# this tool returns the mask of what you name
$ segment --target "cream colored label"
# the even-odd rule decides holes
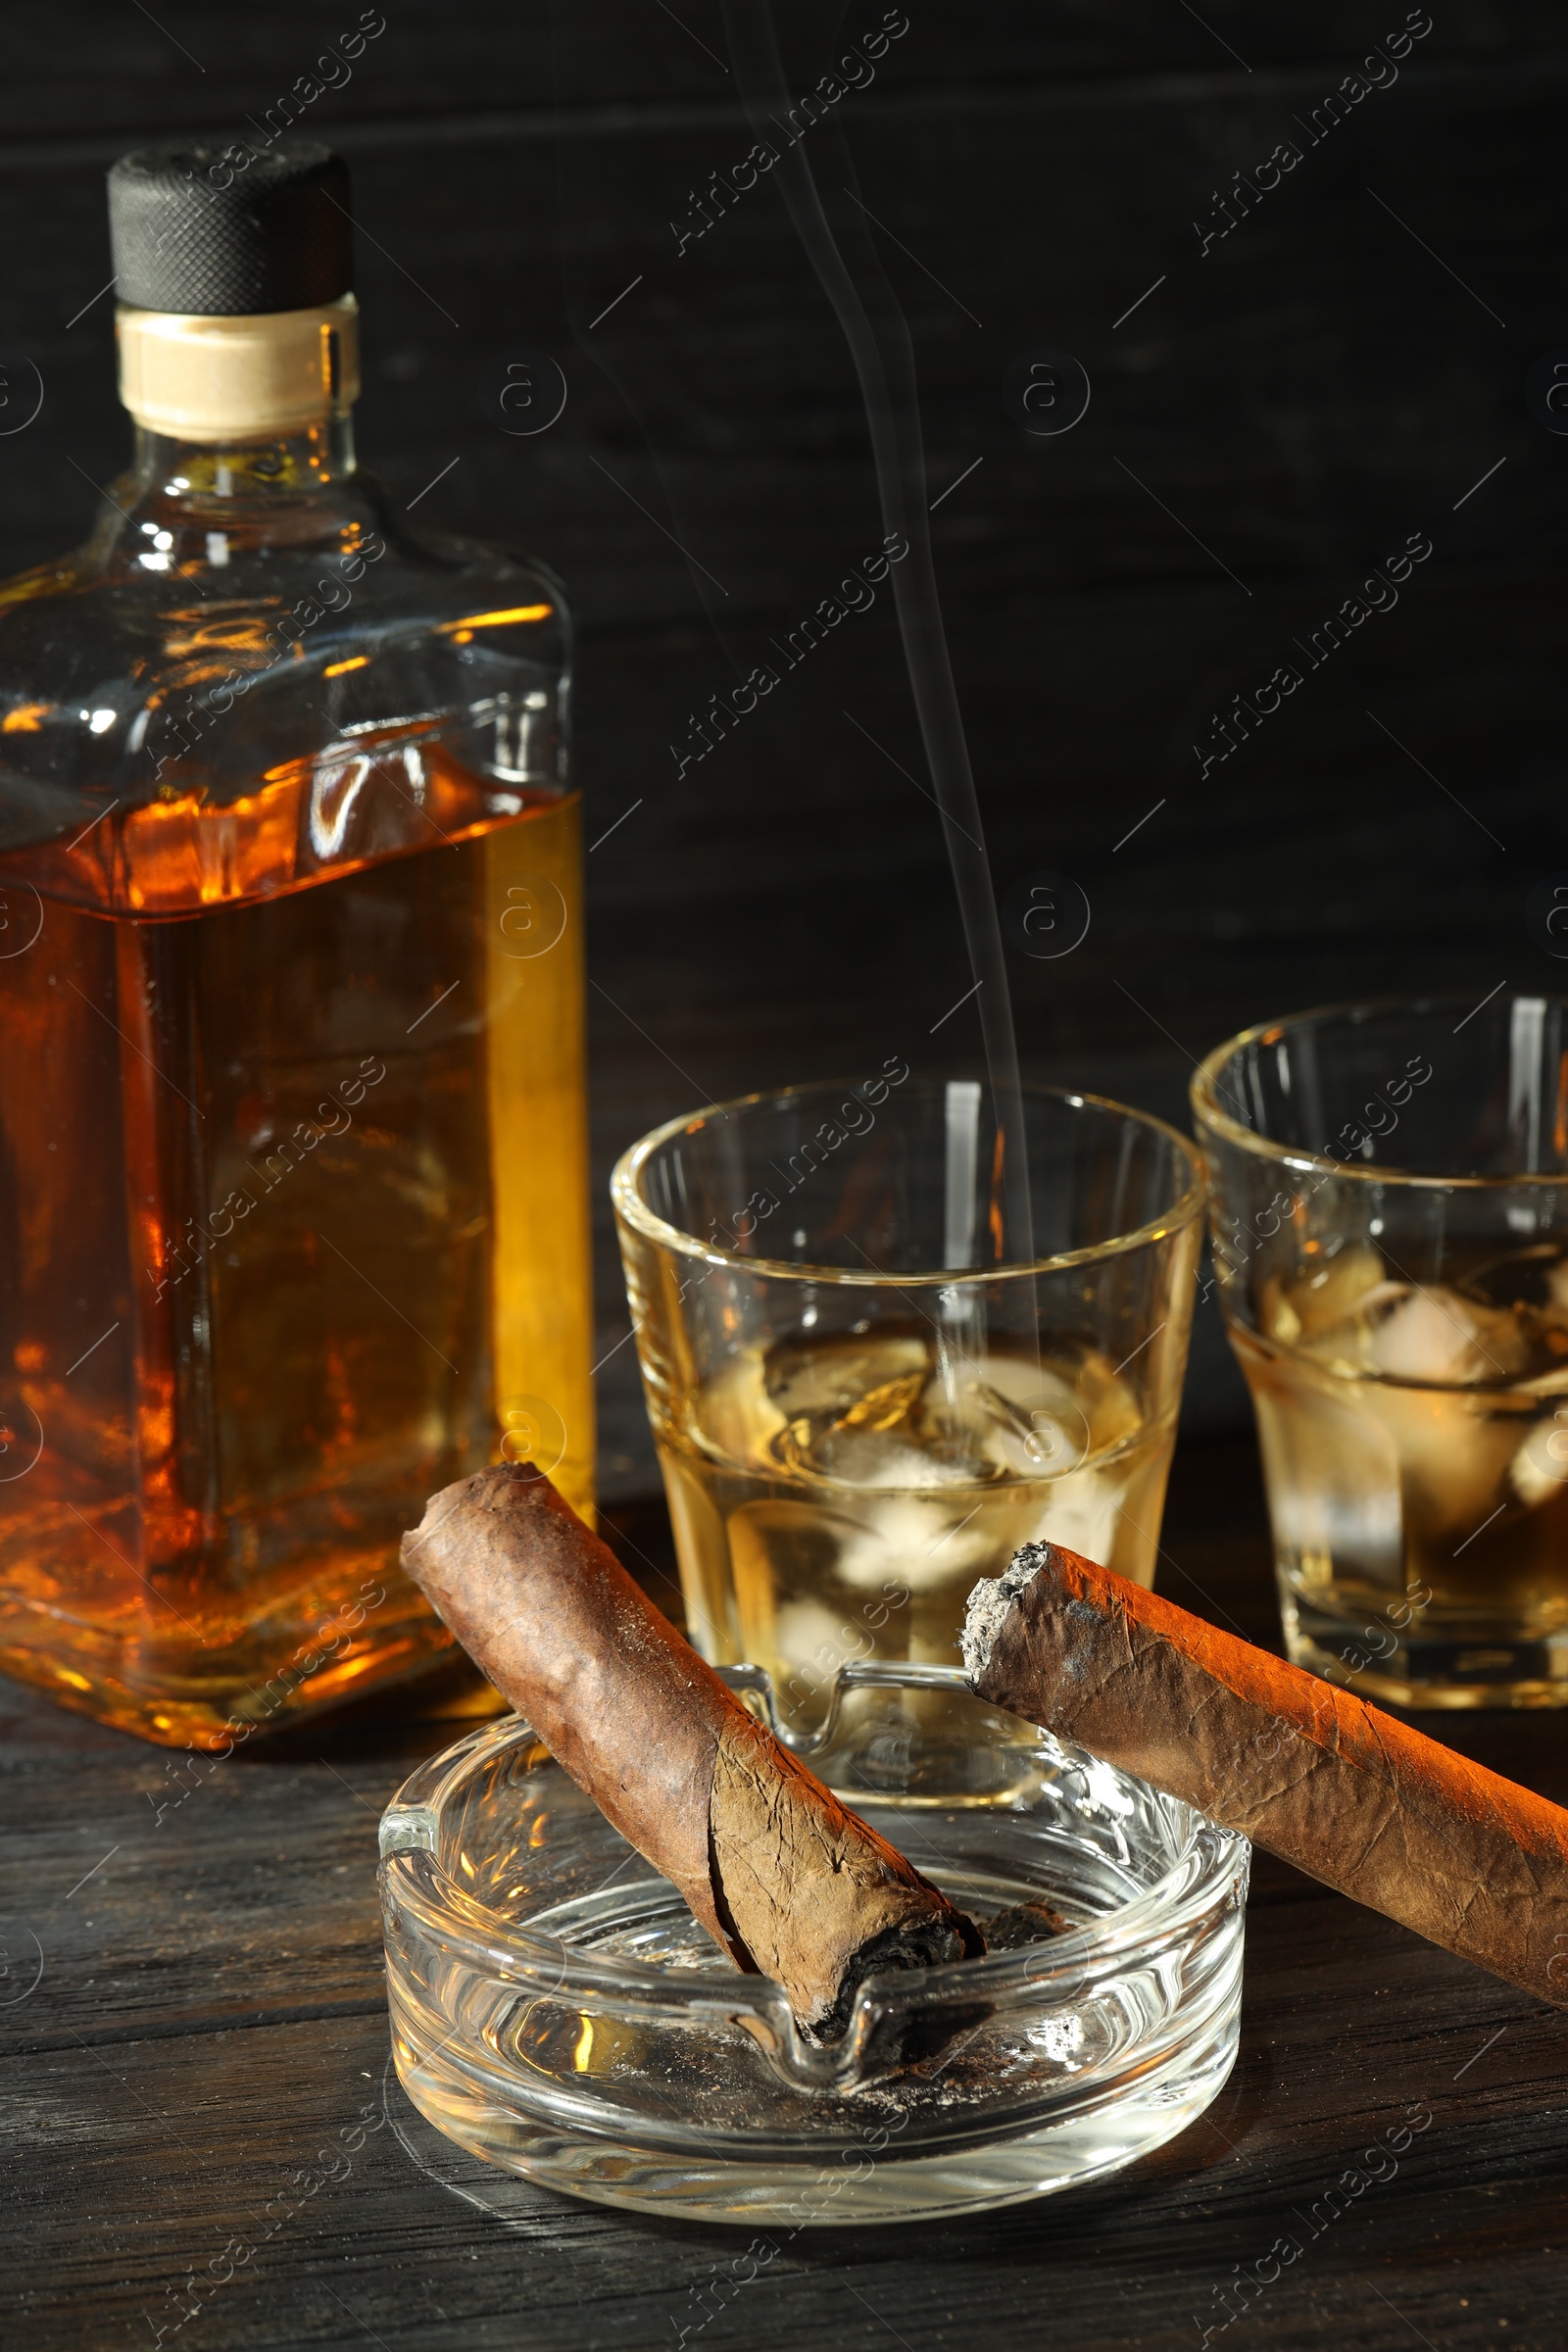
[[[165,313],[120,305],[117,312],[120,398],[140,424],[153,431],[186,440],[237,440],[254,434],[294,432],[351,405],[360,389],[356,298],[350,293],[328,306],[289,312],[225,317]]]

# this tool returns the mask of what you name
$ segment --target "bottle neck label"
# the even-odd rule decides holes
[[[136,421],[150,431],[184,442],[235,441],[298,432],[333,414],[346,415],[360,389],[357,305],[352,292],[323,307],[277,313],[217,316],[158,312],[122,305],[117,311],[120,397]]]

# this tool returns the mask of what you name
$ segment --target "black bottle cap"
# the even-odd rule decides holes
[[[172,144],[142,149],[120,158],[109,172],[111,234],[120,302],[162,312],[221,316],[281,312],[322,306],[345,294],[353,284],[349,177],[344,162],[323,145],[302,139],[281,139],[259,151],[242,140]]]

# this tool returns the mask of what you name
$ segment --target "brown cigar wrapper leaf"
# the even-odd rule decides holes
[[[984,1947],[978,1931],[861,1819],[841,1805],[743,1708],[736,1723],[725,1726],[715,1760],[710,1811],[714,1872],[729,1918],[758,1970],[784,1985],[801,2020],[830,2034],[842,2032],[858,1982],[879,1967],[935,1965],[980,1954]],[[802,2006],[808,1989],[814,2005]]]
[[[875,1969],[947,1963],[984,1950],[978,1931],[876,1832],[841,1804],[730,1692],[540,1473],[505,1464],[452,1485],[430,1498],[420,1527],[403,1539],[402,1563],[469,1654],[616,1828],[675,1886],[697,1919],[739,1969],[771,1977],[784,1987],[798,2021],[826,2039],[843,2031],[858,1981]]]
[[[1075,1553],[1045,1543],[1024,1547],[1004,1579],[979,1585],[971,1595],[964,1650],[975,1691],[1153,1784],[1303,1871],[1550,2003],[1568,2008],[1568,1812],[1467,1760],[1348,1692],[1236,1639]]]

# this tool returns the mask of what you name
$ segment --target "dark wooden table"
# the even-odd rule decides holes
[[[390,2076],[374,1870],[376,1815],[414,1761],[454,1735],[452,1723],[361,1720],[234,1756],[180,1803],[174,1760],[2,1686],[4,1973],[0,1980],[0,2141],[10,2179],[0,2300],[7,2352],[304,2347],[1192,2347],[1211,2342],[1398,2352],[1556,2352],[1568,2338],[1568,2021],[1264,1858],[1253,1875],[1240,2064],[1209,2114],[1169,2146],[1102,2187],[956,2225],[798,2233],[755,2277],[728,2230],[638,2221],[514,2182],[464,2158],[417,2119]],[[1182,1448],[1166,1527],[1163,1591],[1262,1640],[1274,1634],[1264,1528],[1250,1442],[1212,1439]],[[1472,1754],[1555,1796],[1568,1795],[1563,1718],[1544,1714],[1449,1721],[1446,1735]],[[667,1528],[654,1507],[619,1515],[624,1553],[667,1602]],[[1281,2235],[1302,2250],[1227,2327],[1226,2282],[1264,2271]],[[1360,2166],[1363,2151],[1406,2130],[1404,2152]],[[1328,2197],[1348,2172],[1362,2187]]]

